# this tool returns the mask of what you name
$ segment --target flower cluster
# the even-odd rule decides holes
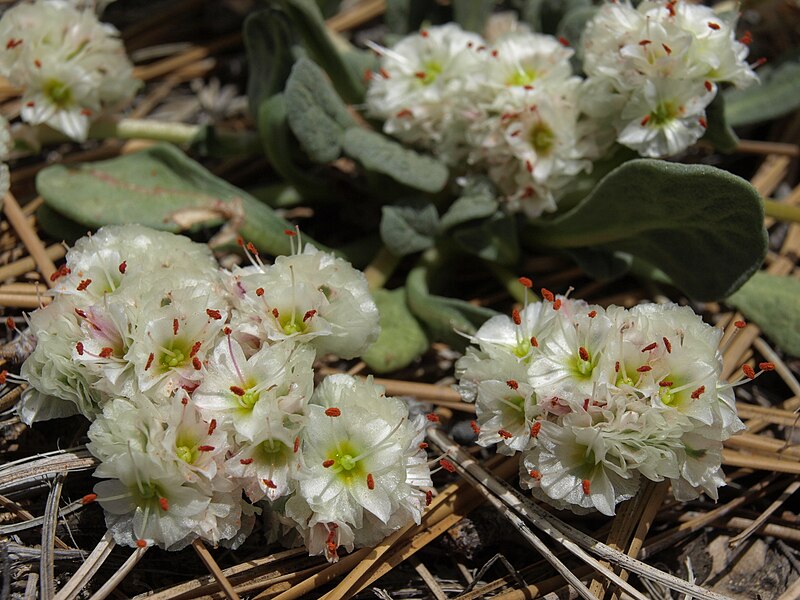
[[[732,386],[721,381],[721,356],[717,349],[722,331],[705,324],[690,308],[671,304],[642,304],[629,310],[617,307],[604,308],[542,291],[546,301],[527,305],[521,312],[493,317],[482,326],[472,340],[474,344],[456,365],[460,390],[466,400],[476,402],[478,443],[486,446],[498,443],[498,451],[505,454],[521,453],[521,484],[536,496],[556,506],[578,512],[594,509],[612,516],[616,504],[635,495],[642,477],[655,481],[670,480],[677,500],[688,500],[704,492],[716,500],[718,487],[725,484],[720,470],[722,442],[745,427],[736,415]]]
[[[383,121],[383,131],[409,144],[430,151],[452,167],[473,174],[487,174],[509,201],[510,207],[533,216],[555,209],[559,194],[575,175],[591,170],[591,161],[603,157],[615,140],[648,156],[665,156],[679,153],[703,135],[706,125],[704,109],[715,96],[720,81],[743,86],[757,79],[744,60],[748,48],[733,39],[734,21],[716,16],[709,8],[681,2],[647,2],[634,9],[627,2],[605,3],[587,26],[581,56],[587,79],[574,75],[571,63],[576,54],[562,39],[518,29],[490,42],[453,24],[428,28],[408,36],[389,49],[372,44],[381,57],[380,70],[369,74],[367,114]]]
[[[86,499],[99,501],[105,510],[107,522],[118,543],[178,549],[198,538],[236,546],[252,528],[256,502],[264,500],[305,538],[310,549],[335,561],[338,547],[366,544],[420,516],[427,495],[419,487],[431,485],[425,453],[420,445],[423,426],[398,399],[386,398],[381,387],[346,376],[328,378],[314,390],[314,358],[329,351],[348,358],[361,354],[378,336],[378,314],[363,275],[341,259],[307,246],[266,266],[248,245],[252,266],[221,271],[207,247],[179,236],[132,225],[106,227],[75,244],[57,275],[54,302],[31,315],[29,332],[38,343],[21,370],[29,384],[19,411],[25,422],[79,413],[91,419],[89,450],[102,462],[94,475],[104,479]]]
[[[105,111],[112,110],[130,101],[140,83],[133,77],[132,66],[118,37],[118,32],[110,25],[100,23],[92,10],[78,10],[66,0],[36,0],[30,3],[21,3],[6,11],[0,20],[0,73],[23,90],[21,118],[32,125],[46,124],[78,141],[85,141],[90,123]]]
[[[607,126],[614,130],[617,141],[646,156],[659,157],[674,155],[698,140],[704,133],[707,126],[705,109],[716,96],[718,84],[726,82],[742,88],[757,81],[757,77],[747,62],[749,33],[740,42],[735,39],[736,12],[718,16],[710,7],[687,2],[650,0],[642,2],[635,8],[627,1],[604,4],[587,26],[582,41],[583,68],[587,76],[585,102],[598,121],[598,127]]]

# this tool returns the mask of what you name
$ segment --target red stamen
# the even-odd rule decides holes
[[[545,288],[541,288],[541,294],[542,296],[546,301],[553,302],[555,297],[553,293],[549,290]]]
[[[93,502],[97,499],[97,494],[92,493],[85,495],[81,500],[81,502],[84,506]]]
[[[440,422],[440,420],[439,416],[433,413],[427,413],[426,416],[427,420],[431,422],[436,423]]]
[[[76,350],[79,355],[79,356],[83,356],[84,352],[84,346],[82,342],[77,342],[76,345]]]
[[[252,458],[240,459],[240,464],[245,465],[249,465],[253,463],[254,461],[255,460],[251,457]]]
[[[491,51],[491,56],[496,58],[498,55],[498,51],[496,49]]]
[[[519,312],[517,309],[513,309],[512,312],[512,319],[516,326],[521,324],[521,317]]]
[[[563,46],[568,47],[570,46],[570,44],[568,40],[562,36],[558,38],[559,44],[560,42]]]
[[[651,118],[649,114],[642,118],[642,119],[640,122],[640,126],[646,126],[650,119]]]
[[[179,328],[179,320],[176,318],[174,318],[173,321],[173,334],[176,335],[178,334]]]
[[[590,482],[587,478],[582,481],[582,488],[585,495],[590,495]]]
[[[279,312],[277,308],[273,308],[272,311],[271,311],[274,318],[277,319],[279,318]]]
[[[741,43],[745,45],[749,45],[752,41],[752,33],[749,31],[745,31],[739,41]]]
[[[262,480],[265,486],[270,489],[277,489],[277,485],[270,479],[264,479]]]
[[[15,322],[12,317],[9,316],[6,320],[6,324],[8,329],[11,330],[15,330],[16,326]]]
[[[163,497],[159,498],[159,504],[162,510],[166,512],[169,510],[169,503],[167,498]]]
[[[668,353],[671,353],[672,349],[672,346],[670,341],[665,337],[663,337],[662,340]]]
[[[746,322],[742,320],[739,320],[734,323],[735,328],[742,329],[746,327]]]
[[[263,287],[258,287],[255,292],[258,297],[260,297],[264,295],[265,291]]]
[[[560,299],[555,299],[552,305],[554,310],[558,310],[561,308],[562,304],[562,300]]]
[[[427,76],[426,72],[422,71],[418,71],[420,72],[415,72],[414,75],[416,78],[424,80]]]
[[[336,462],[332,459],[328,459],[324,461],[323,460],[322,466],[325,468],[330,468]]]
[[[367,482],[367,486],[369,490],[374,490],[375,486],[375,484],[373,476],[371,473],[368,473],[366,478]]]
[[[121,274],[125,274],[127,268],[127,264],[126,261],[124,261],[119,264],[118,269]]]
[[[712,22],[708,22],[708,27],[712,29],[713,30],[718,30],[720,29],[720,25],[716,23]]]
[[[588,412],[589,402],[590,404],[590,400],[589,398],[585,398],[583,404],[583,410],[586,412]]]
[[[207,435],[211,436],[214,432],[217,426],[217,420],[212,418],[209,424],[207,432]]]
[[[470,425],[472,429],[476,435],[480,435],[480,428],[475,420],[470,420]]]
[[[100,352],[99,355],[100,358],[108,358],[112,356],[114,352],[113,348],[109,347],[103,347]]]
[[[194,356],[192,359],[192,364],[194,369],[198,371],[202,369],[202,363],[198,357]]]
[[[754,379],[756,375],[755,372],[751,366],[747,364],[743,364],[745,365],[742,365],[742,370],[745,375],[748,379]]]
[[[773,371],[775,370],[775,366],[773,363],[769,362],[760,362],[758,366],[763,371]]]
[[[538,435],[540,431],[541,427],[541,422],[537,421],[532,425],[530,432],[530,434],[532,438],[536,438]]]
[[[144,369],[146,372],[150,368],[154,360],[154,353],[150,353]]]
[[[617,361],[615,363],[615,372],[618,373],[619,373],[620,369],[620,363],[621,362]]]
[[[531,342],[532,347],[537,347],[539,346],[537,338],[534,336],[533,335],[530,339],[530,344]]]
[[[257,249],[252,242],[248,242],[246,246],[247,250],[251,253],[256,257],[260,256]]]
[[[20,39],[16,40],[12,38],[11,38],[7,41],[6,48],[7,49],[13,49],[22,44],[24,40]]]
[[[511,433],[504,429],[500,429],[499,428],[498,433],[503,439],[509,439],[514,436]]]
[[[704,129],[708,127],[708,125],[706,119],[703,117],[699,117],[698,120],[698,122]]]
[[[585,348],[581,346],[579,349],[579,356],[581,360],[589,362],[590,358],[588,351]]]
[[[380,75],[385,79],[390,79],[390,74],[384,68],[380,68],[379,71]],[[292,232],[291,235],[294,235],[294,232]]]
[[[532,469],[529,473],[530,477],[535,480],[539,481],[542,477],[540,472],[536,469]]]
[[[533,284],[532,280],[526,277],[520,277],[519,279],[519,283],[528,289],[531,289]]]
[[[705,386],[701,386],[695,390],[691,393],[691,399],[696,400],[705,392]]]
[[[305,322],[312,318],[317,312],[317,311],[312,309],[312,310],[307,311],[304,315],[302,321]]]
[[[428,448],[428,444],[426,442],[422,442],[419,444],[419,448],[424,450]]]
[[[137,539],[136,542],[136,546],[141,549],[145,549],[148,545],[147,541],[143,539]]]
[[[200,445],[202,446],[198,446],[198,451],[203,452],[210,452],[215,450],[215,446],[209,445]]]
[[[430,505],[432,501],[433,497],[433,494],[431,490],[426,490],[425,495],[425,501],[426,507]]]
[[[57,280],[61,277],[65,276],[71,273],[71,269],[69,269],[64,263],[53,273],[51,274],[50,278],[51,282],[55,282]]]
[[[80,317],[85,319],[86,317],[87,319],[87,313],[84,311],[80,309],[76,308],[75,311],[76,314]]]
[[[644,365],[636,369],[637,372],[642,373],[648,372],[652,370],[652,367],[648,365]]]
[[[426,30],[421,30],[420,33],[421,37],[426,38],[428,38],[429,34],[430,33]]]
[[[707,80],[704,83],[704,85],[707,91],[710,92],[712,91],[713,87],[713,85],[711,81]]]
[[[439,462],[440,466],[445,470],[451,473],[457,472],[455,466],[448,460],[443,458],[439,460]]]
[[[395,116],[398,118],[402,118],[413,117],[413,112],[409,109],[405,108],[397,112]]]
[[[507,380],[506,383],[508,387],[514,390],[518,390],[519,386],[518,382],[516,380],[510,379],[512,380]]]
[[[92,279],[83,279],[85,280],[81,280],[77,287],[77,291],[83,291],[92,283]]]
[[[229,336],[231,335],[232,331],[230,327],[226,326],[223,330],[224,335]]]
[[[647,352],[653,350],[657,348],[657,342],[653,342],[642,349],[641,352]]]
[[[233,385],[229,388],[231,392],[240,397],[243,397],[245,394],[245,390],[239,386]]]
[[[202,344],[202,341],[198,341],[193,344],[193,345],[190,351],[189,356],[192,357],[196,355],[200,348]]]
[[[293,448],[293,452],[296,453],[299,451],[300,445],[300,440],[299,436],[295,438]]]
[[[335,407],[332,407],[325,410],[325,414],[330,417],[338,417],[342,414],[340,409]]]
[[[589,318],[595,318],[597,314],[597,311],[595,310],[593,310],[589,312],[588,315]]]
[[[646,46],[653,42],[650,41],[652,40],[644,39],[639,42],[640,47],[641,46]]]
[[[673,383],[672,381],[665,381],[667,380],[659,382],[659,386],[662,387],[670,387],[674,384]]]
[[[220,311],[215,309],[207,309],[206,312],[208,316],[212,319],[216,320],[220,320],[222,317],[222,315]]]

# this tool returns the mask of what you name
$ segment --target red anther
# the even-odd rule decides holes
[[[620,370],[620,363],[621,362],[617,361],[615,363],[615,371],[617,374]]]
[[[549,290],[545,288],[541,288],[541,294],[542,296],[546,301],[553,302],[555,298],[553,293]]]
[[[775,370],[775,366],[773,363],[769,362],[760,362],[758,366],[763,371],[773,371]]]
[[[220,320],[222,317],[222,315],[220,311],[215,309],[207,309],[206,312],[208,316],[212,319],[216,320]]]
[[[754,379],[756,375],[755,372],[751,366],[747,364],[743,364],[745,365],[742,365],[742,370],[745,376],[749,379]]]
[[[647,352],[653,350],[657,348],[657,342],[653,342],[642,349],[641,352]]]
[[[580,346],[579,351],[579,356],[581,360],[589,362],[590,358],[589,354],[585,347]]]
[[[26,104],[27,107],[31,107],[31,108],[35,106],[35,102],[33,101],[28,101]]]
[[[0,372],[0,385],[4,385],[7,382],[8,372],[7,370],[3,370],[1,371]]]
[[[85,279],[80,281],[77,287],[77,291],[83,291],[92,283],[92,279]]]
[[[77,308],[76,307],[75,312],[79,317],[83,318],[87,318],[88,316],[86,312],[80,309]]]
[[[40,60],[39,59],[35,59],[34,61],[34,65],[38,68],[41,68],[42,64]]]
[[[215,450],[215,446],[211,445],[200,445],[202,446],[198,446],[198,451],[203,452],[210,452]]]
[[[263,287],[260,287],[256,289],[255,292],[258,297],[260,297],[264,295],[265,291]]]
[[[125,260],[118,265],[118,269],[121,274],[125,274],[127,267],[127,263]]]
[[[167,512],[169,509],[169,503],[167,498],[163,497],[162,497],[158,499],[160,507],[163,511]]]
[[[24,40],[20,39],[16,40],[12,38],[11,38],[7,41],[6,48],[7,49],[13,49],[22,44]]]
[[[279,312],[277,308],[273,308],[272,311],[271,311],[274,318],[277,319],[279,318]]]
[[[299,451],[300,445],[300,440],[299,436],[295,438],[293,448],[293,452],[296,453]]]
[[[385,79],[390,79],[390,74],[384,68],[380,68],[379,71],[380,75]]]
[[[338,556],[337,551],[338,547],[335,542],[331,541],[325,543],[329,554],[336,556]]]
[[[555,299],[552,305],[554,310],[558,310],[561,308],[562,304],[562,300],[560,299]]]
[[[198,357],[194,356],[193,358],[192,356],[192,365],[194,369],[198,371],[202,369],[202,363]]]
[[[323,460],[322,466],[325,468],[330,468],[336,462],[332,459],[328,459],[324,461]]]
[[[244,247],[245,245],[244,239],[241,237],[237,237],[237,243],[240,247]]]
[[[231,335],[232,331],[233,330],[229,327],[227,326],[223,328],[223,331],[224,335],[228,336]]]
[[[582,488],[585,495],[589,495],[590,493],[590,482],[587,478],[582,481]]]
[[[421,37],[426,38],[428,38],[429,34],[430,33],[426,30],[421,30],[420,33]]]
[[[467,48],[471,48],[470,49],[474,46],[474,43],[472,41],[468,41],[467,44]]]
[[[338,417],[342,414],[340,409],[335,407],[332,407],[325,410],[325,414],[330,417]]]
[[[240,397],[244,396],[246,392],[245,391],[242,387],[234,385],[233,385],[229,388],[231,392]]]
[[[440,466],[445,470],[453,474],[456,470],[455,466],[448,460],[443,458],[439,460],[439,462]]]
[[[85,495],[81,500],[81,502],[84,506],[93,502],[97,499],[97,494],[92,493]]]
[[[752,41],[752,33],[749,31],[745,31],[741,38],[739,39],[740,43],[744,44],[745,45],[749,45]]]
[[[173,321],[173,334],[176,335],[178,334],[179,328],[179,320],[176,318],[174,318]]]
[[[539,346],[537,338],[534,336],[533,336],[530,338],[530,342],[532,347],[537,347]]]
[[[317,311],[313,309],[308,311],[304,314],[302,321],[305,322],[312,318],[317,312]]]
[[[757,68],[764,65],[767,61],[767,57],[761,57],[754,62],[753,67],[753,68]]]
[[[503,439],[509,439],[514,436],[508,431],[504,429],[500,429],[499,428],[498,433]]]
[[[79,355],[79,356],[83,356],[84,352],[84,346],[82,342],[77,342],[76,345],[76,350]]]
[[[704,85],[707,91],[710,92],[712,91],[713,87],[713,85],[711,81],[707,80],[704,83]]]
[[[742,329],[746,327],[746,322],[742,320],[739,320],[734,323],[735,328]]]
[[[675,9],[675,5],[677,2],[677,0],[671,0],[667,3],[666,7],[668,11],[670,16],[674,17],[676,13]]]
[[[209,436],[213,434],[217,426],[217,420],[212,418],[210,422],[208,427],[207,434]]]
[[[526,170],[530,173],[532,173],[534,168],[533,164],[530,160],[526,160],[525,167],[526,165]]]
[[[652,370],[652,367],[648,365],[644,365],[639,367],[636,369],[637,372],[642,373],[648,372]]]
[[[541,422],[537,421],[532,425],[530,432],[530,434],[532,438],[536,438],[538,435],[540,431],[541,427]]]
[[[660,382],[659,381],[659,386],[662,387],[669,387],[673,386],[673,382],[672,381],[668,381],[664,380]]]
[[[691,394],[691,399],[696,400],[705,392],[705,386],[701,386],[694,390]]]
[[[372,80],[373,76],[373,72],[369,69],[365,69],[363,77],[365,82],[368,82]]]
[[[181,399],[181,404],[185,406],[188,405],[188,397],[184,395]],[[191,389],[190,391],[186,386],[181,386],[187,393],[191,393]]]
[[[440,420],[439,416],[433,413],[428,413],[426,416],[427,420],[431,422],[436,423],[440,422]]]
[[[568,47],[570,46],[570,44],[568,40],[562,36],[558,38],[559,44],[560,42],[563,46]]]
[[[512,312],[512,319],[516,326],[521,324],[521,317],[519,312],[517,309],[513,309]]]
[[[597,311],[595,310],[593,310],[589,312],[588,315],[589,318],[595,318],[597,314]]]
[[[478,435],[480,434],[480,428],[476,421],[471,419],[470,424],[470,425],[475,434]]]
[[[699,117],[698,120],[698,122],[704,129],[708,127],[708,125],[706,119],[703,117]]]
[[[646,46],[653,42],[650,41],[652,40],[644,39],[639,42],[640,47],[641,46]]]
[[[65,276],[71,273],[71,269],[70,269],[63,263],[56,271],[50,275],[50,281],[54,282],[61,277]]]
[[[525,288],[530,289],[532,288],[533,283],[531,279],[526,277],[520,277],[518,280],[520,284],[524,286]]]
[[[496,58],[498,55],[498,51],[496,49],[491,51],[491,56]]]
[[[146,372],[150,368],[154,360],[154,353],[150,353],[144,369]]]
[[[588,412],[589,402],[590,404],[590,400],[589,398],[585,398],[583,404],[583,410],[586,412]]]
[[[9,316],[6,320],[6,324],[8,329],[11,330],[15,330],[16,328],[16,324],[12,317]]]
[[[712,29],[713,30],[718,30],[720,29],[720,25],[716,23],[712,22],[708,22],[708,27]]]
[[[428,448],[428,444],[425,442],[421,442],[418,447],[423,450]]]
[[[642,126],[646,126],[650,119],[651,118],[649,114],[647,115],[646,115],[641,119],[640,124]]]
[[[200,341],[196,341],[193,345],[190,351],[189,356],[192,357],[196,355],[200,348],[202,344],[202,342]]]
[[[88,108],[84,108],[80,110],[81,115],[89,117],[92,116],[93,112],[89,109]]]
[[[136,546],[141,549],[145,549],[148,545],[147,541],[143,539],[137,539],[136,542]]]
[[[257,249],[252,242],[248,242],[246,246],[247,250],[255,256],[257,257],[259,254]]]
[[[254,461],[255,460],[251,457],[252,458],[240,459],[240,464],[245,465],[249,465],[253,463]]]
[[[297,234],[295,230],[288,229],[284,229],[284,234],[290,237],[295,237]]]
[[[518,382],[515,380],[511,379],[506,381],[507,386],[510,388],[514,390],[518,390],[519,386]]]
[[[370,472],[369,474],[368,472],[366,480],[367,482],[367,486],[369,490],[374,490],[375,486],[375,484],[373,476]]]
[[[262,479],[262,481],[267,488],[272,489],[277,489],[277,485],[270,479]]]
[[[100,352],[99,355],[100,358],[108,358],[112,356],[114,352],[113,348],[109,347],[103,347]]]
[[[668,353],[671,353],[672,349],[672,347],[671,343],[667,337],[663,337],[662,340],[666,349]]]
[[[477,47],[477,51],[484,51],[486,50],[486,46],[484,45],[482,45]]]
[[[432,501],[433,497],[433,494],[431,490],[427,490],[425,493],[425,503],[426,507],[430,505]]]
[[[423,79],[424,80],[427,76],[426,72],[422,71],[420,71],[414,73],[414,76],[419,79]]]
[[[395,116],[398,118],[402,118],[413,117],[413,113],[410,109],[406,108],[403,109],[397,112]]]
[[[532,469],[529,473],[530,477],[535,480],[539,481],[540,480],[542,476],[539,470],[535,469]]]

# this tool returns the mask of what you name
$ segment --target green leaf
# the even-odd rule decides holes
[[[346,154],[357,160],[368,170],[387,175],[397,181],[415,189],[428,192],[437,192],[443,189],[448,179],[448,168],[433,157],[420,154],[403,146],[376,132],[360,128],[351,128],[346,130],[343,141],[343,147]]]
[[[581,52],[581,47],[580,43],[582,35],[587,23],[592,19],[599,9],[594,6],[579,6],[567,12],[559,22],[556,34],[559,38],[566,39],[577,52]]]
[[[762,71],[762,83],[743,90],[732,89],[725,92],[725,113],[727,122],[732,126],[738,126],[761,122],[785,115],[800,107],[800,62],[790,61],[780,65],[767,73]]]
[[[565,253],[576,262],[580,268],[592,277],[598,280],[608,280],[615,279],[623,275],[630,269],[632,261],[632,257],[628,254],[620,252],[612,252],[602,249],[584,248],[578,249],[565,249]]]
[[[71,246],[79,239],[87,234],[88,228],[74,221],[55,211],[46,204],[43,204],[37,209],[36,214],[37,224],[49,237],[59,241],[65,242]]]
[[[519,246],[516,222],[514,218],[498,210],[493,216],[474,225],[461,226],[452,231],[451,235],[464,250],[485,260],[511,266],[519,261]]]
[[[486,180],[475,181],[465,189],[464,194],[453,203],[441,219],[441,227],[444,231],[472,220],[485,218],[494,214],[498,207],[498,203],[496,199],[493,186]]]
[[[759,271],[733,295],[725,301],[740,311],[750,320],[754,322],[769,338],[790,355],[800,358],[800,280],[786,276],[777,276]]]
[[[453,18],[463,29],[482,34],[487,20],[491,14],[495,4],[494,0],[453,0]]]
[[[607,175],[581,203],[569,212],[549,222],[531,223],[526,230],[530,242],[543,246],[565,248],[589,247],[627,253],[640,258],[666,273],[676,285],[692,298],[699,300],[714,300],[727,297],[742,285],[761,264],[766,253],[766,232],[763,226],[763,204],[757,191],[745,181],[722,170],[707,166],[675,164],[646,158],[625,163]]]
[[[732,128],[726,121],[725,114],[725,100],[723,94],[718,94],[710,105],[706,108],[706,114],[708,127],[702,139],[712,144],[717,151],[724,153],[730,153],[734,152],[738,144],[739,140]]]
[[[293,22],[302,39],[304,45],[310,55],[329,75],[335,88],[346,102],[353,104],[363,101],[365,90],[365,86],[361,74],[353,72],[342,59],[336,47],[331,40],[318,7],[312,0],[281,0],[281,4]]]
[[[287,81],[285,94],[287,120],[293,132],[312,161],[319,163],[328,163],[338,158],[341,152],[341,142],[345,128],[357,125],[355,121],[328,81],[324,71],[307,58],[301,58],[295,64]]]
[[[75,165],[53,165],[41,171],[36,178],[37,190],[49,208],[86,228],[95,228],[109,224],[137,223],[159,229],[176,232],[196,230],[219,225],[224,222],[239,223],[238,234],[252,242],[260,249],[271,254],[285,254],[291,251],[289,240],[282,232],[291,226],[268,207],[234,186],[215,176],[174,146],[162,143],[136,153],[98,162]]]
[[[284,94],[280,93],[273,96],[260,107],[258,115],[258,128],[266,156],[274,170],[284,179],[293,184],[304,197],[316,198],[329,196],[331,192],[330,186],[310,173],[307,167],[296,163],[293,158],[293,153],[296,143],[287,121],[287,108]]]
[[[291,49],[293,37],[289,20],[284,12],[271,7],[250,14],[245,20],[243,28],[244,43],[247,55],[248,69],[247,95],[251,114],[257,116],[259,107],[266,99],[283,90],[294,60]]]
[[[202,127],[197,135],[191,140],[190,151],[209,157],[256,156],[261,155],[263,150],[259,136],[256,132],[250,131],[235,132],[218,129],[212,123]]]
[[[408,305],[414,315],[424,323],[433,339],[443,341],[456,348],[463,349],[469,343],[460,333],[471,335],[488,319],[497,314],[494,310],[473,305],[462,300],[435,295],[430,293],[428,285],[429,269],[425,264],[414,268],[408,275],[406,286]]]
[[[422,203],[399,205],[387,205],[382,207],[382,216],[380,224],[380,231],[382,240],[392,254],[396,256],[403,256],[424,250],[432,246],[439,229],[439,220],[438,213],[434,205],[428,202]]]
[[[551,34],[557,33],[559,24],[567,14],[579,8],[591,6],[591,0],[518,0],[517,3],[520,7],[521,17],[523,21],[528,23],[535,31]]]
[[[405,287],[390,291],[383,289],[373,291],[373,297],[378,307],[380,318],[381,331],[377,341],[361,356],[365,363],[376,373],[387,373],[406,367],[419,357],[428,349],[429,343],[424,330],[408,309]]]

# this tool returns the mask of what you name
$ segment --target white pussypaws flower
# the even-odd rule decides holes
[[[0,22],[0,72],[14,84],[23,88],[21,116],[23,120],[34,125],[47,124],[79,142],[85,140],[91,123],[104,112],[117,109],[131,99],[140,83],[133,78],[132,66],[118,37],[118,33],[112,26],[100,23],[92,11],[78,10],[67,2],[59,0],[37,0],[32,3],[21,3],[5,12]]]

